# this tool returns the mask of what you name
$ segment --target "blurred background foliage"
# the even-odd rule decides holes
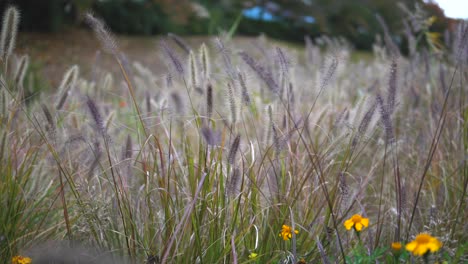
[[[183,35],[208,35],[215,34],[235,28],[237,35],[256,35],[263,33],[270,37],[290,41],[303,42],[305,34],[313,38],[326,34],[330,36],[342,35],[358,49],[370,50],[377,34],[382,34],[382,28],[376,18],[376,14],[382,16],[397,43],[405,50],[403,38],[405,29],[403,21],[408,20],[408,13],[400,6],[405,6],[409,10],[414,10],[416,6],[425,12],[428,17],[435,16],[435,20],[428,29],[443,36],[446,30],[453,30],[456,21],[446,17],[436,3],[418,0],[285,0],[145,0],[8,0],[0,2],[1,11],[8,5],[17,5],[22,11],[21,29],[27,31],[57,32],[72,27],[84,27],[81,17],[83,12],[91,10],[104,19],[112,31],[121,34],[144,35],[156,35],[170,32]]]

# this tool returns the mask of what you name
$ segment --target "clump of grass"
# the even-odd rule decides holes
[[[59,89],[53,94],[45,92],[38,103],[24,104],[19,86],[26,73],[27,62],[9,54],[11,65],[19,65],[17,72],[7,72],[5,67],[0,67],[0,204],[8,210],[0,210],[0,254],[8,259],[46,240],[68,239],[137,262],[156,263],[335,263],[412,262],[422,254],[421,260],[463,262],[466,251],[463,217],[468,180],[465,149],[468,144],[465,63],[423,54],[416,49],[410,57],[397,57],[392,47],[376,47],[375,57],[362,61],[351,60],[351,46],[341,40],[322,38],[314,42],[306,37],[306,55],[263,39],[253,41],[258,50],[240,46],[232,53],[232,43],[216,37],[211,45],[201,45],[197,57],[190,46],[174,35],[169,36],[185,51],[179,55],[167,40],[158,46],[174,70],[155,74],[141,64],[128,62],[118,49],[115,39],[98,18],[88,15],[87,19],[104,46],[120,67],[122,76],[103,74],[93,84],[79,77],[78,66],[73,66],[65,74]],[[410,240],[423,231],[441,243],[437,250],[422,253],[426,244],[421,237],[417,245]],[[114,88],[111,92],[95,92],[100,89],[112,90],[111,82],[123,76],[127,89]],[[465,28],[454,38],[458,48],[466,49]],[[133,101],[133,108],[124,104],[129,100]],[[140,104],[145,104],[146,112],[142,114]],[[421,246],[414,255],[414,245]],[[48,249],[43,254],[54,253]]]

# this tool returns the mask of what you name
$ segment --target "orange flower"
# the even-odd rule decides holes
[[[292,227],[291,227],[287,225],[282,225],[282,229],[279,235],[281,237],[286,241],[292,238],[292,233],[298,234],[299,232],[300,231],[296,230],[293,231]]]
[[[406,245],[406,250],[410,251],[411,252],[416,256],[422,256],[429,252],[428,251],[432,252],[436,252],[437,251],[442,247],[442,243],[436,238],[431,236],[430,235],[425,233],[422,233],[418,235],[414,238],[416,239]]]
[[[355,214],[349,219],[344,222],[344,225],[347,230],[349,230],[354,227],[354,229],[358,232],[360,232],[363,228],[364,227],[368,227],[369,223],[369,219],[367,218],[365,218],[358,214]]]

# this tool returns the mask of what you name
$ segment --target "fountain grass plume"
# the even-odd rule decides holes
[[[198,74],[197,63],[196,58],[193,51],[189,51],[189,59],[190,75],[190,79],[192,87],[192,89],[197,89],[198,87]]]
[[[78,79],[79,73],[79,67],[78,65],[74,65],[68,69],[65,73],[58,88],[59,91],[63,92],[65,89],[72,88],[75,86]]]
[[[239,181],[241,177],[241,173],[240,169],[236,167],[236,168],[233,169],[227,184],[226,188],[228,195],[232,197],[233,196],[238,192],[238,187]]]
[[[229,151],[227,160],[230,165],[235,165],[235,162],[236,156],[238,152],[240,144],[240,135],[237,135],[234,140]]]
[[[132,140],[130,135],[127,135],[127,137],[125,147],[123,153],[123,159],[130,159],[132,157],[133,147]]]
[[[366,112],[363,117],[358,127],[358,128],[357,132],[353,139],[352,144],[351,144],[353,148],[356,147],[356,146],[360,139],[366,132],[371,121],[375,111],[377,107],[377,103],[373,103]]]
[[[206,87],[206,105],[207,117],[210,118],[212,117],[213,111],[213,87],[211,83],[208,83]]]
[[[239,107],[238,107],[234,89],[233,84],[229,83],[227,85],[227,93],[228,97],[227,97],[230,109],[230,120],[232,125],[235,125],[238,120],[238,111]]]
[[[182,39],[182,38],[177,35],[173,33],[168,33],[168,37],[174,41],[182,50],[188,54],[190,54],[190,53],[192,50],[186,41]]]
[[[151,104],[151,95],[148,90],[147,92],[146,90],[145,94],[145,98],[146,110],[148,114],[151,113],[152,109]]]
[[[184,109],[183,100],[180,95],[177,91],[173,91],[170,96],[172,101],[174,104],[175,110],[178,115],[182,115],[184,113]]]
[[[15,77],[14,79],[17,87],[23,86],[24,79],[29,66],[29,56],[25,55],[24,55],[20,58],[18,66],[15,73]]]
[[[14,46],[15,48],[16,39],[18,31],[20,16],[20,14],[17,8],[13,6],[9,6],[5,11],[3,16],[2,29],[0,37],[0,57],[3,61],[3,65],[7,65],[7,61],[13,52]]]
[[[239,54],[243,60],[250,68],[256,72],[259,77],[263,80],[270,90],[271,91],[276,94],[278,93],[280,89],[278,84],[275,80],[271,72],[270,72],[263,66],[257,63],[254,58],[253,58],[248,54],[244,51],[241,51]]]
[[[85,18],[85,20],[95,33],[96,36],[99,40],[104,50],[105,51],[115,56],[118,56],[118,49],[117,44],[114,37],[103,21],[97,18],[91,13],[86,13]]]
[[[390,68],[390,73],[387,92],[387,111],[388,111],[390,115],[394,112],[396,101],[395,103],[396,98],[397,88],[397,58],[392,56],[392,60]]]
[[[284,52],[280,47],[276,47],[277,56],[279,61],[281,71],[284,77],[285,76],[289,76],[289,72],[290,66],[291,65],[290,61],[286,56]]]
[[[208,145],[213,146],[219,144],[219,143],[221,139],[221,135],[218,130],[218,132],[217,132],[205,125],[201,129],[201,133],[203,137]]]
[[[223,43],[220,38],[216,38],[214,42],[215,45],[219,54],[222,56],[225,68],[226,73],[228,74],[231,79],[235,79],[236,78],[230,56],[230,53]]]
[[[175,69],[179,75],[183,76],[184,72],[184,68],[180,60],[174,50],[163,40],[160,43],[161,46],[164,51],[172,63]]]
[[[70,92],[70,90],[74,88],[77,82],[79,74],[79,67],[78,65],[74,65],[66,71],[58,88],[58,93],[62,93],[56,105],[56,110],[61,110],[64,105],[67,99]]]
[[[241,87],[242,98],[242,102],[246,105],[250,105],[251,103],[251,101],[249,93],[247,89],[246,82],[244,75],[242,74],[240,70],[239,69],[237,73],[238,77],[238,80]]]
[[[45,104],[41,104],[41,107],[47,122],[46,129],[46,130],[49,134],[53,140],[55,140],[56,132],[56,125],[51,113],[50,112],[48,108]]]
[[[393,143],[394,139],[393,125],[392,124],[390,115],[382,97],[379,93],[376,97],[376,102],[379,108],[382,122],[385,129],[385,138],[386,142],[390,144]]]
[[[87,96],[86,99],[86,103],[88,107],[90,113],[94,121],[98,131],[103,135],[107,134],[106,133],[106,130],[104,121],[97,106],[95,102],[91,97]]]
[[[203,43],[200,48],[199,53],[199,55],[201,63],[202,71],[202,75],[204,80],[208,80],[210,75],[210,61],[209,52],[205,43]]]

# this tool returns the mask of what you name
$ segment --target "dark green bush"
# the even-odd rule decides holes
[[[301,24],[284,21],[268,21],[254,20],[246,18],[243,18],[239,25],[237,33],[241,34],[250,35],[258,35],[259,33],[263,33],[272,38],[273,38],[291,41],[301,42],[304,40],[304,36],[308,35],[312,37],[318,36],[320,32],[318,25],[314,24]]]
[[[98,16],[103,18],[112,31],[118,33],[151,35],[166,32],[168,28],[171,28],[170,22],[168,17],[163,10],[158,4],[152,2],[144,1],[113,0],[113,1],[96,2],[93,7]]]
[[[55,32],[63,28],[64,25],[76,22],[77,14],[76,7],[73,1],[61,0],[49,0],[45,1],[31,0],[7,0],[5,1],[0,1],[0,10],[1,11],[0,17],[3,16],[3,10],[5,10],[7,6],[14,5],[21,11],[21,19],[20,30],[32,31]]]
[[[330,34],[335,35],[344,36],[358,49],[370,50],[375,40],[375,36],[382,33],[381,27],[376,18],[374,12],[364,6],[353,4],[347,4],[330,14],[328,18],[328,22]]]

